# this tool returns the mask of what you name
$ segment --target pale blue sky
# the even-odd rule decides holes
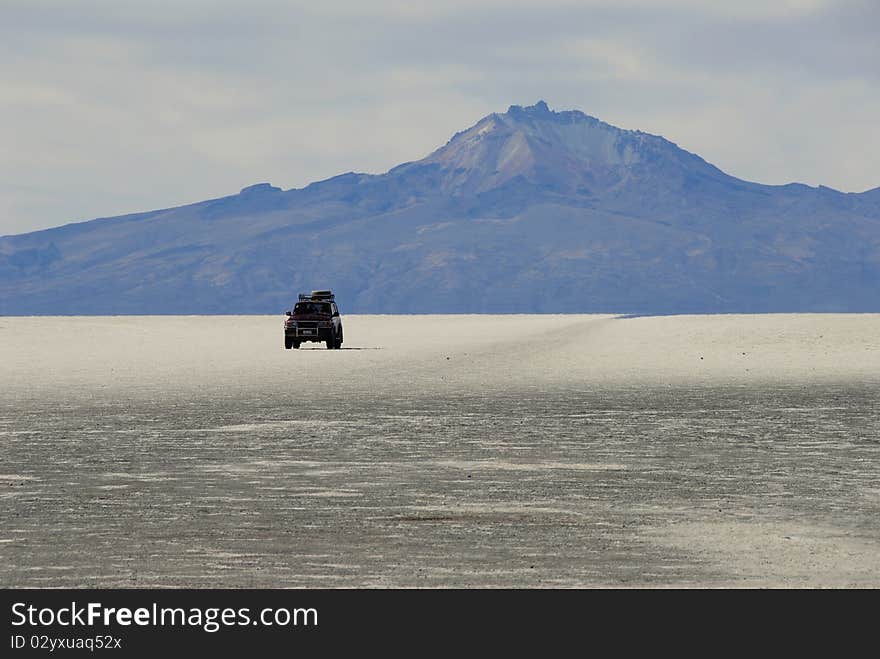
[[[579,109],[615,125],[662,135],[740,178],[774,185],[794,181],[857,192],[880,186],[880,5],[876,0],[799,0],[716,2],[689,0],[398,1],[301,3],[264,0],[238,1],[0,0],[0,236],[97,217],[160,208],[231,194],[252,183],[268,181],[287,190],[349,170],[379,173],[401,162],[419,159],[488,113],[545,99],[553,109]]]

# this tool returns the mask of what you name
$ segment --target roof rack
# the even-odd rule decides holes
[[[335,295],[329,290],[315,290],[308,294],[304,293],[300,293],[298,297],[300,301],[335,301]]]

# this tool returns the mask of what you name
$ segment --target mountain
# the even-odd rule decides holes
[[[101,219],[0,239],[0,314],[154,314],[281,313],[302,290],[333,288],[345,313],[538,312],[689,313],[822,311],[880,311],[880,188],[856,195],[798,184],[770,186],[739,180],[659,136],[617,128],[577,111],[554,112],[543,101],[529,107],[511,106],[506,113],[490,114],[420,161],[402,164],[381,175],[350,173],[287,191],[262,182],[236,194],[176,208]]]

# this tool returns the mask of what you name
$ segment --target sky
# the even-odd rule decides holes
[[[400,163],[420,159],[487,114],[543,99],[555,110],[577,109],[619,127],[659,134],[739,178],[769,184],[798,182],[858,193],[880,184],[880,0],[443,0],[331,1],[229,0],[0,0],[0,235],[21,233],[83,220],[175,206],[236,193],[245,186],[264,181],[288,190],[347,171],[381,173]]]

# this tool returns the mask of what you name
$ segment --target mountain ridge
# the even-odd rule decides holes
[[[263,182],[248,186],[235,194],[176,207],[69,224],[32,233],[0,237],[0,314],[97,313],[275,313],[286,307],[299,290],[333,287],[349,312],[609,312],[634,313],[880,310],[875,288],[880,281],[880,188],[854,194],[796,183],[774,186],[740,180],[661,136],[618,128],[577,110],[555,112],[543,101],[485,116],[422,159],[400,164],[380,174],[349,172],[287,191]]]

